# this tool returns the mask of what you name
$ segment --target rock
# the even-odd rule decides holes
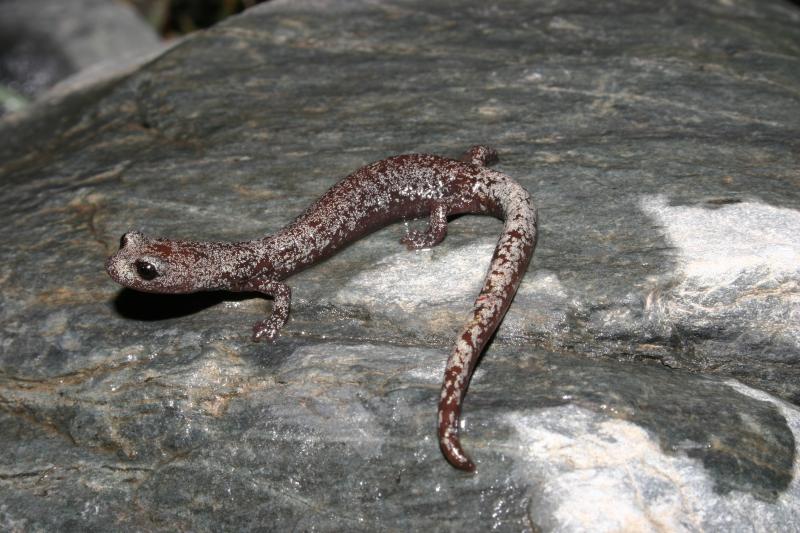
[[[1,221],[0,276],[0,527],[9,530],[329,530],[740,531],[800,531],[797,444],[800,416],[798,307],[800,103],[800,9],[780,1],[569,3],[393,2],[270,2],[194,36],[126,76],[83,88],[0,122]],[[430,251],[408,252],[398,242],[407,226],[391,225],[289,280],[294,296],[291,321],[273,346],[249,342],[250,327],[270,309],[262,299],[227,293],[162,296],[123,291],[106,277],[102,264],[127,229],[176,238],[238,240],[276,231],[339,179],[365,163],[404,151],[456,155],[475,142],[499,148],[500,168],[534,193],[541,215],[539,248],[508,316],[479,365],[465,404],[463,442],[479,465],[474,477],[454,470],[442,459],[435,438],[435,410],[445,359],[484,274],[502,223],[488,217],[464,216],[451,221],[445,242]]]
[[[102,0],[4,0],[0,5],[0,83],[28,97],[39,96],[57,83],[62,82],[56,93],[85,85],[117,74],[163,48],[156,33],[127,3]]]

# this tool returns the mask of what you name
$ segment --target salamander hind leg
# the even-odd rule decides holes
[[[447,210],[444,204],[436,204],[430,213],[429,224],[425,231],[409,231],[400,241],[410,250],[416,250],[430,248],[442,242],[446,235],[447,231]]]
[[[460,157],[460,161],[478,166],[489,166],[499,161],[498,155],[496,150],[490,147],[482,145],[475,145],[470,148]]]

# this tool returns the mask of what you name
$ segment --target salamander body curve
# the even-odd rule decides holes
[[[441,450],[452,465],[466,471],[474,471],[475,465],[461,447],[458,430],[462,402],[478,358],[507,311],[531,260],[537,239],[537,215],[531,197],[525,189],[509,176],[487,167],[498,159],[495,150],[484,146],[473,146],[458,160],[424,154],[397,155],[362,167],[336,184],[292,222],[276,233],[252,241],[228,242],[182,241],[148,237],[138,232],[129,232],[121,237],[119,250],[106,261],[106,270],[115,282],[135,290],[157,293],[186,293],[211,290],[254,291],[272,297],[274,301],[271,315],[253,326],[253,341],[273,341],[288,319],[292,291],[283,281],[291,275],[328,257],[354,241],[393,222],[413,218],[429,217],[427,230],[409,232],[401,241],[410,249],[429,248],[441,242],[446,235],[448,217],[465,213],[484,214],[504,220],[504,225],[480,293],[447,361],[438,410],[438,434]]]

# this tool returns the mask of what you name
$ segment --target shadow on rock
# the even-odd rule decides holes
[[[256,293],[242,293],[226,291],[202,292],[187,294],[158,294],[141,292],[125,288],[120,291],[113,302],[115,311],[125,318],[146,321],[155,321],[188,316],[227,301],[241,301],[261,296]]]

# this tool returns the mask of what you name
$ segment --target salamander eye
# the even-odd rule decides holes
[[[150,281],[159,276],[159,273],[154,265],[146,261],[140,260],[135,261],[135,268],[137,273],[143,280]]]

